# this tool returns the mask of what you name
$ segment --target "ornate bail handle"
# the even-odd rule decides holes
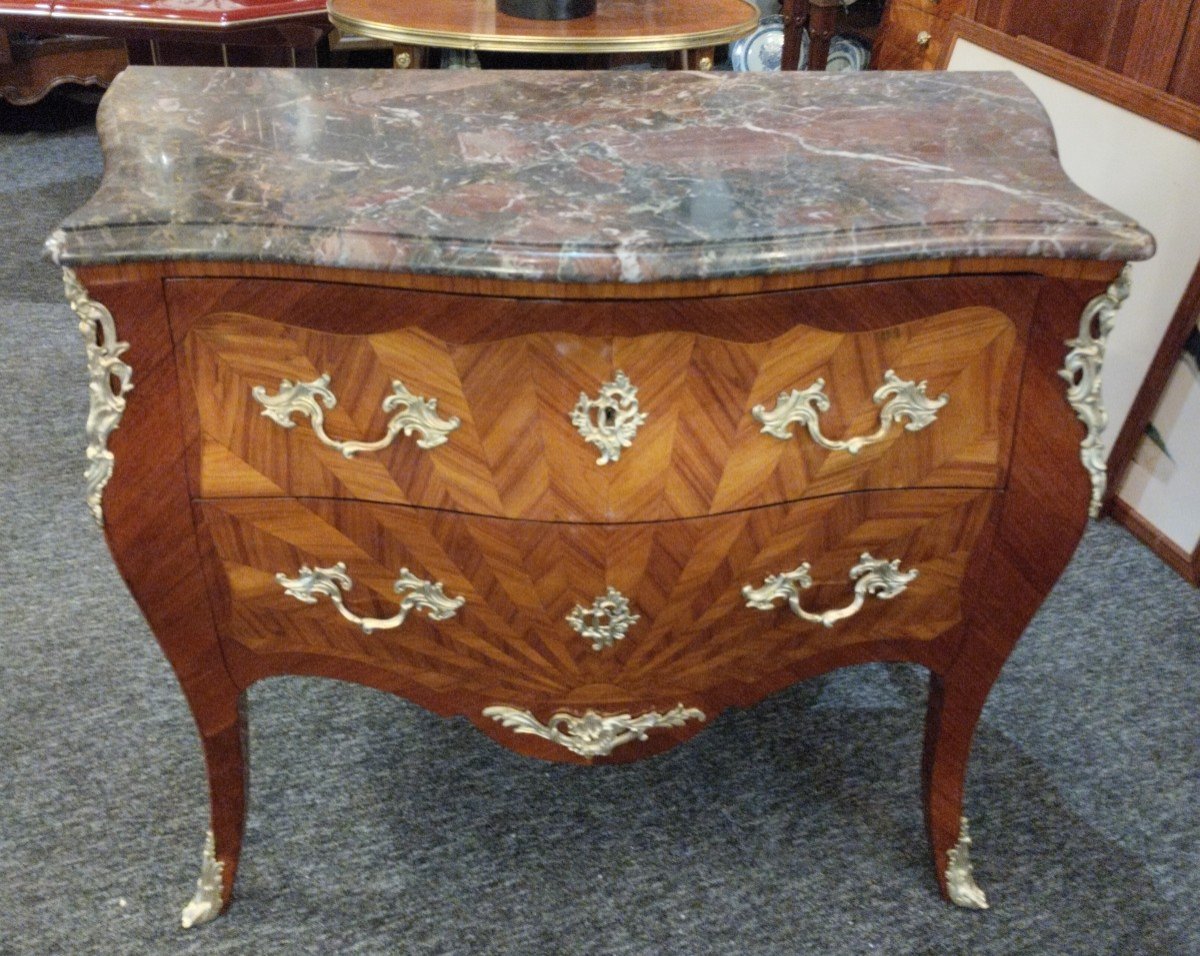
[[[845,607],[820,613],[807,612],[800,604],[800,591],[812,585],[809,563],[805,562],[792,571],[768,576],[761,587],[755,588],[748,584],[743,587],[742,592],[748,607],[766,611],[773,609],[775,600],[786,600],[794,613],[802,619],[830,628],[838,621],[851,617],[861,610],[867,596],[886,600],[893,598],[904,591],[909,583],[918,576],[918,570],[899,571],[899,560],[874,559],[869,553],[862,553],[859,562],[849,572],[850,579],[855,582],[853,602]]]
[[[312,429],[322,443],[338,451],[348,459],[361,452],[378,451],[390,445],[400,432],[410,437],[416,430],[423,435],[415,442],[421,449],[431,449],[448,441],[448,434],[461,425],[458,417],[443,419],[437,413],[437,398],[429,399],[412,394],[399,379],[392,382],[392,393],[383,400],[382,407],[385,412],[399,411],[389,420],[385,435],[374,442],[342,441],[331,438],[324,429],[324,410],[335,408],[337,399],[329,387],[330,375],[324,374],[310,383],[294,383],[286,379],[281,381],[279,393],[271,397],[263,386],[255,386],[252,390],[253,398],[264,406],[263,414],[284,428],[293,428],[295,424],[291,417],[293,412],[309,418]]]
[[[806,427],[811,438],[823,448],[857,454],[862,448],[882,441],[889,433],[893,424],[905,418],[910,419],[904,429],[914,432],[921,430],[936,420],[936,411],[946,405],[949,400],[948,393],[931,400],[926,394],[927,381],[917,383],[900,379],[892,369],[885,371],[883,384],[874,392],[873,401],[882,406],[879,413],[880,425],[877,431],[870,435],[841,440],[829,440],[820,431],[819,414],[831,408],[831,401],[824,391],[825,381],[819,378],[806,389],[780,393],[775,408],[768,410],[761,404],[752,409],[753,417],[764,425],[761,432],[783,440],[792,438],[791,424],[797,423]]]
[[[360,627],[366,635],[378,630],[394,629],[401,627],[411,610],[424,610],[432,620],[445,620],[455,616],[457,611],[465,602],[465,597],[447,598],[441,582],[432,582],[418,578],[405,567],[392,587],[397,594],[404,594],[397,614],[388,619],[362,618],[345,607],[342,592],[352,589],[352,581],[346,573],[346,566],[342,561],[331,567],[314,569],[304,565],[299,569],[297,578],[290,578],[282,573],[276,573],[276,579],[288,595],[306,604],[317,603],[317,595],[326,595],[345,619]]]
[[[583,392],[569,418],[585,441],[596,446],[602,453],[595,463],[602,465],[619,460],[622,449],[630,447],[638,429],[647,420],[647,414],[639,411],[637,400],[637,391],[623,371],[616,371],[613,381],[601,385],[598,398],[592,399]]]

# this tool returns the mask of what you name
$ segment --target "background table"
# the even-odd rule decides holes
[[[423,66],[428,48],[438,48],[539,53],[606,54],[610,53],[680,51],[680,67],[711,69],[714,48],[750,33],[759,23],[759,9],[744,0],[599,0],[595,15],[567,21],[535,21],[498,14],[494,0],[328,0],[329,18],[340,31],[386,40],[393,44],[395,65],[402,68]]]

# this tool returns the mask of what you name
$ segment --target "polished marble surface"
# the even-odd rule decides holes
[[[104,99],[98,121],[107,166],[99,192],[50,239],[51,252],[63,265],[161,259],[246,260],[511,279],[632,282],[721,277],[960,256],[1137,259],[1150,255],[1154,241],[1129,219],[1074,187],[1058,166],[1051,127],[1039,103],[1017,79],[1006,73],[711,74],[672,72],[344,71],[133,67],[120,76]]]

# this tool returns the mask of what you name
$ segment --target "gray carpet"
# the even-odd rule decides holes
[[[726,714],[687,746],[625,768],[565,769],[516,757],[471,730],[374,691],[317,680],[276,680],[251,690],[252,803],[237,902],[217,923],[186,933],[177,915],[195,880],[207,815],[200,749],[173,677],[114,570],[83,503],[83,350],[54,269],[38,260],[43,235],[95,186],[100,164],[86,109],[63,99],[31,115],[0,111],[0,206],[7,214],[0,255],[0,561],[6,584],[0,591],[0,954],[375,953],[640,956],[654,954],[1088,954],[1200,954],[1200,681],[1200,597],[1120,528],[1098,522],[1005,670],[984,714],[967,787],[977,874],[994,907],[984,914],[957,910],[935,896],[917,790],[925,682],[915,668],[874,666],[826,675],[746,711]]]

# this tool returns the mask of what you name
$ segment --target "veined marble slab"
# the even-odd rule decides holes
[[[1009,73],[710,74],[671,72],[346,71],[132,67],[118,78],[104,99],[97,121],[107,164],[101,188],[48,242],[61,265],[164,259],[243,260],[530,280],[639,282],[723,277],[949,257],[1037,257],[1127,260],[1149,257],[1154,240],[1131,220],[1076,188],[1059,169],[1052,128],[1038,100]]]

